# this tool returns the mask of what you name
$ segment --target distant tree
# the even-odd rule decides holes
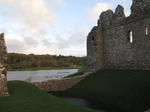
[[[83,61],[84,57],[67,56],[65,56],[61,55],[61,54],[57,56],[55,55],[48,55],[50,54],[42,55],[29,54],[29,55],[24,54],[12,53],[8,53],[8,64],[9,68],[19,69],[22,68],[39,67],[65,67],[73,65],[81,65],[79,66],[83,65]]]

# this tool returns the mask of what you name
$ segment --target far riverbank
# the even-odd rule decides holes
[[[30,71],[43,70],[57,70],[70,69],[79,69],[83,67],[81,66],[71,66],[67,67],[32,67],[28,68],[16,69],[9,68],[6,70],[11,71]]]

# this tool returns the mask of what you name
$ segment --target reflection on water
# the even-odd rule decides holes
[[[8,81],[11,80],[20,80],[30,82],[39,82],[48,80],[53,79],[59,79],[71,74],[72,74],[78,71],[78,69],[66,69],[62,70],[45,70],[29,71],[8,71],[7,75],[7,79]]]

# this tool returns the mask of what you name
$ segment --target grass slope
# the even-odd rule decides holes
[[[150,71],[142,70],[101,70],[96,73],[92,74],[80,82],[80,83],[68,90],[66,91],[72,94],[74,94],[99,102],[124,111],[125,112],[142,112],[150,108]]]
[[[0,98],[0,112],[99,112],[99,111],[86,108],[76,105],[71,104],[60,99],[47,93],[43,91],[38,89],[32,85],[24,82],[18,81],[10,81],[9,83],[8,81],[8,86],[9,90],[12,95],[8,97],[6,97]]]

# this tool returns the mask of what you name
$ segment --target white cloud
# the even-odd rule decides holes
[[[16,39],[6,39],[6,43],[8,52],[15,52],[20,53],[24,51],[26,49],[25,44],[22,40]]]
[[[51,10],[50,9],[50,5],[48,8],[48,4],[43,0],[0,0],[0,6],[2,6],[5,10],[5,15],[12,18],[12,21],[16,21],[20,22],[20,25],[21,23],[23,27],[22,27],[24,31],[26,31],[30,33],[36,34],[40,34],[44,32],[44,24],[45,22],[49,24],[50,22],[54,21],[55,17]]]
[[[132,12],[125,12],[125,16],[128,17],[131,13]]]
[[[118,4],[122,5],[123,6],[125,10],[124,11],[126,16],[129,16],[130,14],[130,7],[132,3],[132,0],[115,0],[111,3],[112,2],[104,3],[106,2],[101,3],[97,3],[95,6],[88,8],[88,16],[87,16],[89,21],[94,22],[96,22],[99,18],[99,17],[102,12],[107,10],[110,9],[114,11]]]
[[[76,29],[73,33],[71,37],[70,36],[70,41],[71,39],[73,43],[77,45],[79,45],[85,43],[86,39],[86,37],[87,37],[84,29]]]
[[[39,43],[38,40],[35,39],[30,37],[28,37],[24,38],[23,42],[24,41],[26,46],[31,47],[37,47]]]
[[[52,0],[53,4],[55,4],[55,6],[57,6],[61,8],[64,8],[66,6],[66,2],[65,4],[64,0]]]
[[[66,6],[64,0],[12,0],[0,0],[0,14],[4,16],[0,16],[0,25],[1,23],[0,30],[2,31],[6,34],[5,36],[8,52],[27,53],[39,53],[37,54],[44,53],[44,52],[50,54],[56,54],[60,53],[69,55],[70,52],[76,54],[77,54],[81,53],[81,49],[79,52],[76,47],[79,47],[85,43],[86,36],[84,31],[83,29],[79,29],[80,25],[78,28],[73,28],[73,29],[69,27],[69,29],[70,30],[61,28],[54,24],[49,24],[54,22],[53,21],[57,21],[55,14],[59,17],[59,15],[57,15],[57,11],[60,10]],[[63,29],[63,30],[60,31],[60,29]],[[76,48],[75,50],[73,49]]]
[[[39,43],[38,41],[33,38],[29,37],[21,37],[20,35],[14,34],[6,34],[5,36],[6,44],[8,52],[15,52],[19,53],[24,52],[27,50],[37,47],[38,47]],[[16,38],[13,38],[14,37]]]
[[[85,44],[86,40],[86,36],[87,37],[84,29],[80,28],[79,29],[79,25],[78,27],[74,27],[69,30],[57,31],[51,32],[54,34],[46,36],[49,38],[43,38],[41,41],[42,45],[47,47],[48,48],[54,48],[63,49],[72,48],[74,46],[80,46],[84,44]]]
[[[93,22],[97,21],[98,20],[100,15],[102,12],[112,8],[112,4],[108,3],[97,3],[95,6],[88,8],[88,19]]]

